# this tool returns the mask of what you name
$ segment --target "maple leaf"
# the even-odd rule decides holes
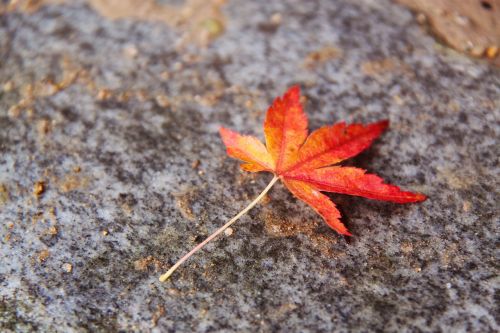
[[[402,191],[397,186],[385,184],[381,178],[372,174],[367,174],[365,170],[352,167],[332,166],[358,154],[368,147],[388,126],[389,122],[385,120],[367,125],[338,123],[332,126],[325,126],[313,132],[308,136],[308,122],[300,101],[300,88],[294,85],[281,97],[276,98],[267,113],[264,125],[266,146],[255,137],[242,135],[224,128],[220,128],[220,134],[230,156],[246,162],[240,166],[244,170],[253,172],[266,171],[274,173],[297,198],[305,202],[321,215],[328,225],[339,233],[350,236],[351,234],[340,220],[340,213],[333,202],[321,192],[330,192],[354,195],[372,199],[402,203],[420,202],[426,199],[426,195]]]
[[[171,267],[169,271],[160,277],[160,281],[165,281],[183,262],[231,225],[259,202],[278,180],[282,181],[295,197],[305,202],[319,214],[331,228],[341,234],[351,236],[350,232],[340,220],[341,215],[333,202],[321,192],[330,192],[353,195],[373,199],[401,203],[419,202],[426,199],[426,195],[399,190],[397,186],[385,184],[381,178],[372,174],[367,174],[365,170],[353,167],[335,166],[339,163],[358,154],[370,146],[375,139],[388,127],[389,122],[385,120],[367,125],[357,124],[348,125],[343,122],[317,129],[308,136],[308,121],[300,102],[300,88],[294,85],[281,97],[276,98],[268,110],[264,124],[265,145],[255,137],[240,134],[225,128],[220,128],[220,134],[230,156],[245,162],[240,166],[243,170],[253,172],[267,171],[274,174],[274,178],[255,200],[223,226],[194,248]]]

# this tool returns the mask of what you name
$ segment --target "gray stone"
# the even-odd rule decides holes
[[[439,45],[419,27],[409,11],[390,2],[362,0],[273,2],[232,0],[221,8],[226,18],[225,32],[206,47],[179,44],[183,31],[159,22],[131,19],[112,20],[104,18],[83,1],[44,6],[32,13],[17,11],[0,16],[0,188],[1,250],[0,281],[0,330],[17,331],[293,332],[370,331],[494,332],[499,330],[498,273],[499,105],[499,71]],[[422,204],[398,205],[333,194],[354,237],[347,239],[332,232],[309,207],[293,198],[281,184],[274,187],[268,199],[235,224],[232,236],[222,236],[182,266],[165,284],[158,281],[159,275],[192,247],[244,207],[265,187],[271,175],[241,173],[237,162],[227,157],[217,132],[220,125],[261,137],[264,113],[271,100],[294,83],[302,86],[311,129],[341,120],[366,122],[388,118],[392,128],[368,150],[348,163],[365,168],[404,188],[425,193],[430,197]],[[43,181],[43,188],[34,194],[35,183]]]

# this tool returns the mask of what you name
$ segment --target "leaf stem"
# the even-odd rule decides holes
[[[202,248],[213,239],[229,227],[252,208],[261,200],[277,181],[279,177],[275,175],[274,177],[264,190],[245,208],[224,225],[195,247],[189,252],[180,259],[164,274],[160,276],[159,280],[162,282],[166,281],[175,270],[195,253]]]

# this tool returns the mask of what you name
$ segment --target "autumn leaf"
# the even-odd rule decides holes
[[[385,120],[367,125],[357,124],[348,125],[343,122],[317,129],[308,136],[308,121],[300,102],[300,88],[294,85],[281,97],[276,98],[268,110],[264,124],[265,145],[255,137],[243,135],[225,128],[220,128],[220,134],[230,156],[245,162],[240,166],[244,171],[255,172],[266,171],[274,174],[274,178],[259,196],[242,211],[177,262],[160,280],[165,281],[178,266],[232,224],[255,205],[266,194],[276,181],[281,180],[295,197],[305,202],[319,214],[331,228],[341,234],[351,236],[350,232],[340,220],[341,216],[335,205],[323,192],[329,192],[353,195],[371,199],[401,203],[410,203],[426,200],[426,195],[403,191],[396,186],[387,184],[379,177],[359,168],[338,166],[336,164],[357,155],[370,146],[375,139],[388,127],[389,122]]]
[[[330,126],[323,127],[307,135],[308,122],[300,101],[300,90],[297,85],[288,90],[284,96],[276,99],[267,112],[264,128],[266,147],[255,137],[241,135],[224,128],[220,128],[220,135],[227,148],[228,155],[246,162],[240,167],[247,171],[266,171],[274,173],[297,198],[303,200],[322,216],[328,225],[341,234],[351,235],[340,219],[340,214],[332,201],[320,192],[330,192],[354,195],[372,199],[402,203],[418,202],[426,199],[425,195],[402,191],[397,186],[385,184],[377,175],[367,174],[364,170],[352,167],[331,166],[358,154],[370,146],[373,141],[389,126],[386,120],[367,125],[355,124],[347,125],[343,122]]]

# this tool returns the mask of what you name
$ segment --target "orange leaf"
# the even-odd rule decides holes
[[[260,171],[268,171],[278,176],[295,196],[308,204],[321,215],[328,225],[341,234],[351,235],[340,219],[340,214],[332,201],[319,191],[356,195],[372,199],[403,203],[418,202],[426,199],[426,195],[399,190],[397,186],[385,184],[381,178],[357,168],[332,166],[363,151],[388,127],[388,121],[385,120],[367,125],[357,124],[348,125],[341,123],[320,128],[307,137],[307,118],[303,111],[300,101],[300,87],[294,86],[287,91],[282,98],[276,98],[266,115],[264,126],[266,146],[253,137],[240,135],[227,129],[222,128],[220,132],[230,156],[247,162],[241,166],[243,170],[255,172]]]
[[[251,136],[244,136],[230,130],[221,127],[219,131],[227,150],[228,155],[234,158],[247,162],[241,166],[244,170],[256,172],[257,171],[265,171],[263,170],[273,171],[275,163],[265,146],[256,138]]]
[[[311,206],[316,212],[322,216],[328,225],[339,233],[342,234],[352,236],[340,220],[341,216],[334,203],[326,196],[322,194],[307,183],[302,181],[298,181],[290,179],[287,179],[283,181],[286,186],[297,198],[302,200]]]
[[[303,111],[300,101],[300,89],[297,85],[288,90],[282,98],[276,98],[267,113],[264,125],[264,130],[267,148],[276,163],[276,167],[275,171],[279,173],[284,170],[290,165],[296,162],[298,150],[307,138],[308,126],[307,118]]]

